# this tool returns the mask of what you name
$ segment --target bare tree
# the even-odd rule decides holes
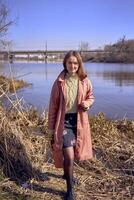
[[[11,26],[13,23],[13,21],[9,19],[9,10],[6,4],[3,3],[2,0],[0,0],[0,38],[4,36],[7,32],[10,25]]]
[[[84,41],[81,41],[80,45],[79,46],[79,50],[81,51],[85,51],[89,50],[89,43]]]
[[[5,40],[4,35],[5,37],[7,33],[9,28],[15,21],[10,18],[10,12],[8,7],[6,3],[2,0],[0,0],[0,50],[5,49],[9,51],[11,47],[12,41],[9,41]]]

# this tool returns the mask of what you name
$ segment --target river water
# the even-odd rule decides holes
[[[125,117],[129,119],[134,119],[134,64],[125,64],[91,63],[84,63],[85,67],[89,77],[92,82],[95,99],[95,102],[89,113],[93,115],[99,112],[105,112],[106,117],[114,119],[121,119]],[[47,110],[48,106],[51,88],[54,81],[60,72],[63,68],[61,63],[36,63],[32,62],[27,63],[18,62],[11,64],[13,76],[19,79],[21,79],[33,84],[29,87],[18,90],[18,95],[20,98],[23,97],[23,100],[28,104],[33,105],[37,107],[39,111]],[[9,64],[7,63],[2,63],[0,66],[0,75],[10,75]]]

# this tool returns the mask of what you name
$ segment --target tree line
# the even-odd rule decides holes
[[[117,40],[118,41],[112,44],[109,44],[104,46],[104,49],[101,50],[104,52],[99,52],[99,51],[93,56],[91,57],[90,55],[86,57],[87,62],[88,61],[91,60],[93,62],[97,62],[114,63],[134,63],[134,39],[126,39],[126,38],[124,35],[121,39]]]

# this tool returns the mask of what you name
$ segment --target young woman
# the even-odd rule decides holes
[[[79,53],[75,51],[69,51],[66,55],[63,61],[63,65],[64,69],[63,70],[55,81],[53,85],[51,93],[49,106],[48,125],[49,131],[52,137],[52,148],[54,161],[56,168],[64,168],[64,177],[66,180],[67,186],[67,190],[66,199],[70,200],[74,200],[73,187],[73,167],[74,159],[79,160],[84,160],[92,158],[92,147],[88,114],[86,111],[90,108],[94,101],[94,97],[92,91],[92,86],[90,80],[88,79],[83,66],[82,59]]]

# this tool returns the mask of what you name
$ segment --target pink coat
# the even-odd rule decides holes
[[[63,153],[62,149],[63,141],[62,137],[64,128],[65,107],[66,92],[65,89],[65,74],[64,70],[63,70],[58,77],[54,83],[52,88],[49,107],[48,122],[48,128],[50,129],[54,129],[54,140],[53,149],[52,147],[54,162],[56,167],[58,168],[62,168],[63,166]],[[79,80],[78,87],[78,102],[77,123],[77,138],[75,152],[75,159],[78,160],[84,160],[91,159],[93,155],[92,152],[92,148],[91,137],[89,121],[88,114],[85,110],[84,112],[81,106],[80,106],[82,101],[87,101],[90,107],[92,105],[94,101],[94,97],[92,91],[92,86],[90,81],[87,77],[81,81],[82,80]]]

